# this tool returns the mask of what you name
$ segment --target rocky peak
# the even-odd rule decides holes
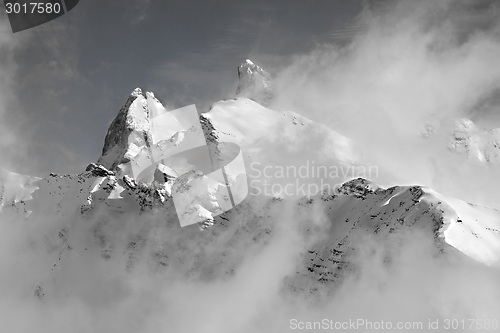
[[[454,126],[451,132],[451,139],[448,148],[457,153],[466,155],[469,158],[475,159],[482,162],[499,163],[500,161],[500,128],[489,130],[484,129],[477,126],[469,119],[459,119],[454,121]]]
[[[464,156],[469,159],[484,163],[500,163],[500,128],[487,130],[478,126],[471,120],[466,118],[460,118],[458,119],[451,119],[431,122],[427,124],[422,132],[423,138],[429,138],[433,136],[443,137],[446,141],[446,146],[449,151]]]
[[[146,144],[148,132],[150,127],[149,120],[149,111],[147,98],[140,88],[136,88],[129,96],[125,104],[124,104],[111,124],[106,135],[101,157],[99,158],[98,163],[110,170],[114,170],[118,164],[129,161],[131,153]]]
[[[371,181],[363,178],[357,178],[346,182],[340,187],[337,190],[338,194],[349,195],[359,198],[364,199],[367,195],[377,193],[375,192],[381,188]]]
[[[246,97],[250,98],[262,105],[268,105],[273,97],[272,86],[272,79],[269,73],[268,73],[259,66],[254,63],[248,59],[238,66],[238,71],[239,83],[236,92],[236,96]]]

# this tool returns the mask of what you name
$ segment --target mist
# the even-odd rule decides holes
[[[24,136],[19,134],[18,130],[23,120],[23,116],[15,110],[18,108],[18,100],[15,93],[14,80],[17,68],[17,64],[14,57],[16,48],[22,42],[23,38],[15,39],[11,33],[1,33],[0,36],[0,134],[0,150],[2,153],[0,157],[0,169],[3,168],[12,170],[21,168],[22,161],[26,161],[24,156],[24,152],[26,148],[26,140]],[[0,22],[0,31],[9,31],[10,28],[8,20],[2,15]]]
[[[348,257],[350,264],[335,284],[305,283],[295,275],[305,269],[303,255],[326,235],[332,223],[321,210],[301,211],[294,199],[270,205],[270,198],[253,197],[234,212],[224,226],[217,225],[202,232],[195,226],[180,228],[173,211],[154,211],[147,214],[117,214],[103,207],[87,217],[55,217],[48,214],[26,219],[6,210],[0,212],[1,231],[0,236],[0,326],[4,332],[121,332],[218,332],[293,332],[292,323],[321,322],[325,319],[341,323],[353,320],[423,323],[419,332],[436,331],[429,328],[430,322],[438,321],[442,330],[446,320],[465,320],[464,332],[485,331],[472,326],[479,320],[500,320],[500,272],[498,267],[480,264],[449,248],[443,251],[436,247],[435,238],[424,231],[404,229],[384,239],[360,233],[351,241],[357,246]],[[392,177],[372,180],[383,185],[421,184],[478,204],[498,205],[499,165],[483,165],[446,151],[446,140],[421,138],[426,124],[440,122],[450,118],[473,117],[479,124],[500,127],[491,112],[498,112],[499,104],[486,109],[477,107],[500,88],[500,10],[490,5],[480,9],[487,23],[478,27],[466,12],[472,3],[465,1],[401,1],[382,8],[367,6],[359,18],[366,28],[347,45],[320,45],[310,54],[295,56],[291,64],[277,74],[275,99],[270,108],[292,110],[321,123],[352,139],[363,154],[362,163],[378,166]],[[17,67],[12,55],[16,44],[4,33],[0,38],[2,61],[0,87],[0,168],[19,170],[28,157],[24,155],[27,139],[15,129],[23,120],[13,113],[16,100],[11,81]],[[356,331],[372,331],[361,325]],[[312,285],[316,293],[307,292]],[[0,25],[7,30],[5,19]]]
[[[437,320],[442,328],[446,320],[478,320],[491,322],[497,318],[500,308],[499,268],[480,264],[449,248],[443,252],[437,247],[432,235],[419,228],[402,229],[382,241],[374,235],[360,232],[352,240],[353,250],[346,258],[350,263],[335,284],[325,284],[297,277],[296,273],[304,271],[303,254],[326,235],[331,224],[344,222],[327,220],[321,209],[299,210],[295,202],[283,202],[270,206],[268,199],[255,197],[252,202],[240,207],[240,213],[231,215],[227,226],[218,225],[202,232],[195,226],[180,228],[171,216],[155,213],[117,217],[105,210],[98,211],[92,218],[80,218],[71,221],[47,216],[28,221],[2,214],[2,232],[0,236],[0,260],[2,264],[0,314],[3,330],[10,332],[156,332],[160,331],[185,332],[293,332],[294,325],[328,321],[340,324],[351,321],[415,325],[423,325],[418,331],[430,331],[428,324]],[[362,324],[355,329],[362,332],[371,330]],[[466,325],[464,332],[480,331]],[[162,255],[166,264],[159,264]],[[269,234],[258,231],[269,230]]]
[[[312,53],[295,57],[293,64],[278,73],[276,81],[276,98],[271,107],[280,110],[292,110],[321,123],[353,140],[364,155],[363,163],[378,166],[382,173],[391,176],[374,180],[384,185],[420,184],[469,201],[498,208],[500,197],[491,182],[500,179],[499,166],[485,164],[447,150],[451,135],[442,124],[451,119],[471,118],[479,125],[489,129],[500,127],[499,113],[500,105],[496,97],[500,84],[500,69],[497,62],[500,56],[500,11],[496,2],[448,1],[388,1],[367,6],[358,18],[366,30],[355,37],[349,45],[321,45]],[[436,134],[424,139],[423,135],[430,126]]]

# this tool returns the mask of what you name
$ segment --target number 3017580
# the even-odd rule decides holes
[[[61,5],[57,2],[53,4],[51,3],[26,3],[22,4],[16,3],[6,3],[5,5],[7,15],[12,13],[17,14],[21,13],[26,14],[30,13],[33,14],[45,14],[60,13],[61,9]]]
[[[491,320],[489,319],[460,319],[462,320],[454,319],[445,319],[443,328],[446,330],[456,330],[460,329],[463,330],[467,329],[484,330],[493,330],[497,331],[499,327],[499,321],[496,319]]]

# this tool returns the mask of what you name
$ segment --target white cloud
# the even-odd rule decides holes
[[[279,74],[277,81],[277,99],[271,108],[291,109],[322,123],[353,139],[364,149],[366,162],[378,165],[390,175],[390,179],[380,180],[392,185],[413,183],[434,186],[445,192],[492,206],[500,200],[500,196],[483,185],[500,174],[493,168],[473,166],[471,161],[466,162],[446,151],[446,143],[420,139],[420,134],[427,122],[470,115],[481,100],[500,88],[500,68],[497,63],[500,57],[499,14],[488,7],[478,9],[465,1],[402,1],[380,11],[366,10],[360,17],[367,30],[355,37],[352,43],[346,46],[326,45],[307,55],[296,57],[294,63]],[[475,109],[475,118],[482,118]]]

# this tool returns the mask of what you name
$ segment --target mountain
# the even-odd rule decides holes
[[[428,124],[423,134],[426,138],[433,138],[438,137],[446,146],[449,151],[463,156],[468,159],[481,163],[490,164],[496,164],[500,163],[500,128],[488,130],[479,127],[469,119],[462,118],[435,122]]]
[[[99,266],[106,262],[111,266],[130,273],[141,270],[198,281],[227,281],[236,275],[245,259],[266,250],[284,227],[298,231],[294,267],[280,283],[285,293],[313,295],[323,289],[334,290],[350,272],[356,272],[356,255],[368,236],[383,245],[398,235],[417,231],[425,235],[439,257],[446,255],[494,267],[500,265],[500,211],[476,205],[444,195],[424,186],[393,186],[385,189],[372,180],[362,154],[352,140],[291,111],[280,112],[269,109],[250,98],[242,97],[216,102],[208,112],[198,114],[193,106],[168,112],[154,95],[137,88],[130,95],[109,127],[100,158],[78,175],[50,175],[41,179],[8,172],[0,173],[0,218],[15,217],[16,223],[26,224],[33,247],[37,248],[40,264],[30,280],[36,297],[45,302],[71,292],[72,281],[64,267],[69,267],[77,271],[89,263]],[[240,79],[239,94],[257,77],[267,82],[267,76],[254,64],[247,61],[238,68]],[[467,126],[468,140],[492,148],[489,139],[479,140],[497,134],[475,130]],[[493,155],[480,148],[484,159],[494,163]],[[472,143],[461,146],[472,150]],[[80,267],[74,262],[88,263]]]
[[[252,99],[258,103],[265,106],[265,105],[269,104],[272,99],[274,94],[273,89],[273,82],[270,74],[247,58],[238,68],[238,72],[239,82],[236,91],[236,95],[242,97],[247,97]]]

